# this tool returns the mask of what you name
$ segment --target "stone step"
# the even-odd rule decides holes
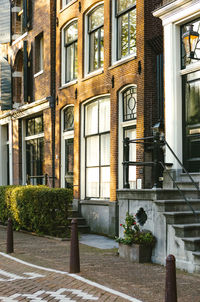
[[[80,216],[79,212],[77,210],[69,209],[68,212],[69,213],[69,217],[71,217],[76,218]]]
[[[183,211],[187,211],[190,209],[188,205],[185,201],[184,199],[179,199],[181,200],[176,199],[178,200],[159,200],[155,201],[156,205],[158,206],[160,211],[165,212],[170,212]],[[200,210],[200,199],[188,199],[188,200],[190,204],[194,210]]]
[[[190,189],[195,188],[193,189],[197,188],[195,186],[196,183],[196,185],[199,189],[199,182],[194,181],[196,182],[193,183],[192,181],[187,181],[183,180],[185,181],[175,181],[175,182],[180,189]],[[176,188],[176,185],[173,186]]]
[[[192,173],[190,173],[190,174],[192,178],[195,182],[200,182],[200,173],[196,172]],[[179,177],[179,181],[191,181],[187,174],[185,173],[181,173]]]
[[[200,237],[190,237],[186,238],[182,238],[183,242],[184,240],[186,250],[193,251],[200,251]]]
[[[173,226],[175,230],[175,235],[178,237],[200,237],[200,223],[195,223],[191,224],[174,224]]]
[[[163,213],[166,218],[166,222],[169,224],[184,224],[185,222],[190,223],[200,223],[200,211],[195,211],[196,215],[191,211],[181,211],[177,212],[165,212]]]
[[[179,200],[183,198],[179,190],[174,188],[175,189],[165,189],[157,190],[157,200]],[[180,190],[182,191],[182,192],[186,198],[193,199],[199,199],[200,197],[200,192],[193,188],[187,189],[184,188]]]

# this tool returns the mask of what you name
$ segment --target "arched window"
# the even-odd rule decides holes
[[[64,28],[63,33],[63,42],[64,50],[63,55],[64,71],[63,84],[71,81],[77,79],[78,66],[77,55],[77,51],[78,31],[78,26],[77,21],[72,21],[68,26]]]

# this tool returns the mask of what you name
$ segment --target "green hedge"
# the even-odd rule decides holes
[[[14,227],[16,229],[22,229],[30,231],[52,235],[62,235],[62,233],[68,229],[68,209],[72,202],[73,195],[71,189],[50,188],[45,186],[32,186],[0,186],[0,221],[4,223],[8,220],[8,216],[12,218]]]

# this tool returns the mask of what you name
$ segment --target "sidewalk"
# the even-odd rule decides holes
[[[115,242],[101,239],[103,247],[109,249],[104,249],[90,246],[85,244],[98,244],[98,238],[94,239],[88,238],[82,238],[80,245],[80,255],[81,273],[78,275],[133,297],[145,302],[160,302],[164,301],[165,273],[165,267],[153,264],[142,264],[130,263],[120,258],[117,253],[117,248],[110,249]],[[68,272],[69,270],[70,242],[35,236],[19,232],[14,232],[14,252],[12,256],[31,263],[37,265]],[[177,280],[178,302],[200,302],[200,274],[189,274],[181,271],[177,271]],[[6,228],[0,226],[0,252],[6,252]],[[109,298],[105,301],[110,301],[113,299]],[[107,246],[103,246],[105,242]],[[0,267],[1,270],[1,262]]]

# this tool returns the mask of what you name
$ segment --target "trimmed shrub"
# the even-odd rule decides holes
[[[68,228],[68,209],[72,202],[73,195],[71,189],[50,188],[45,186],[30,186],[14,186],[0,187],[0,221],[5,222],[9,216],[12,218],[14,227],[16,229],[22,229],[30,231],[52,235],[65,235]],[[65,232],[63,233],[62,227]]]

